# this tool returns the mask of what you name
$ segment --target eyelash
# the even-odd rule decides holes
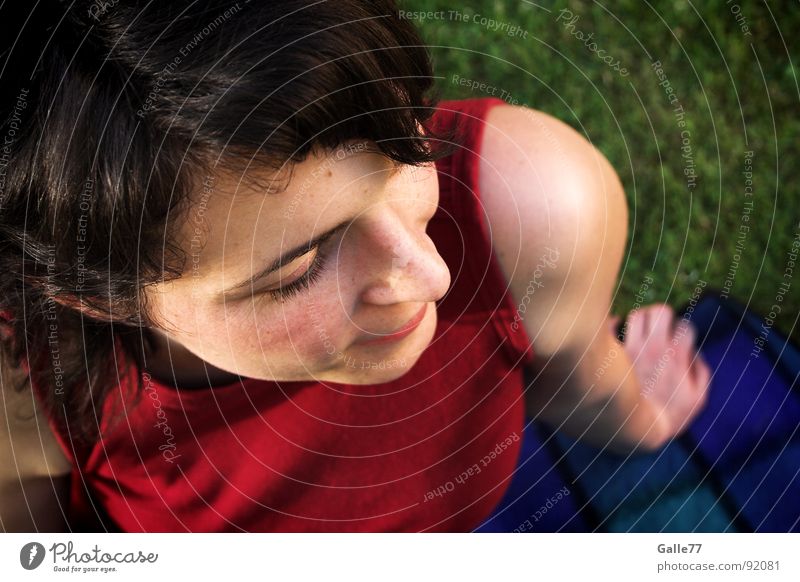
[[[277,289],[267,290],[265,293],[274,300],[279,300],[284,301],[295,295],[301,290],[308,290],[312,285],[318,281],[325,267],[327,259],[326,253],[322,252],[321,247],[332,235],[330,235],[319,241],[315,248],[318,250],[317,254],[310,268],[300,277],[291,283]]]
[[[320,250],[311,266],[306,273],[291,283],[283,287],[276,289],[265,291],[269,296],[276,300],[287,300],[301,290],[308,290],[319,278],[324,267],[326,260],[325,256]]]

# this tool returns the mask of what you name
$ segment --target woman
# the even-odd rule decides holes
[[[515,468],[525,412],[564,431],[616,451],[653,450],[680,431],[703,404],[709,371],[693,350],[691,328],[677,324],[666,306],[652,306],[630,315],[625,346],[617,342],[607,313],[625,242],[627,211],[619,180],[604,158],[572,129],[541,113],[488,98],[439,103],[429,96],[433,74],[420,38],[391,2],[339,2],[221,3],[75,3],[69,11],[52,1],[22,29],[27,51],[12,50],[3,78],[8,158],[1,213],[6,373],[3,389],[9,423],[0,445],[4,457],[0,514],[9,529],[120,529],[128,531],[420,531],[473,529],[497,505]],[[52,429],[19,412],[34,406]],[[523,370],[536,378],[524,391]]]

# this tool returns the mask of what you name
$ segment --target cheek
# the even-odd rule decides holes
[[[336,274],[327,278],[319,290],[310,295],[293,298],[282,304],[271,304],[267,307],[256,305],[249,325],[239,325],[233,345],[238,345],[243,349],[251,349],[264,354],[284,355],[288,359],[298,359],[314,361],[325,360],[346,348],[347,343],[352,335],[352,324],[347,313],[342,309],[341,290],[337,293]]]

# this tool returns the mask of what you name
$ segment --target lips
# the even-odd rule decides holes
[[[421,308],[414,317],[401,327],[395,331],[386,334],[382,334],[377,337],[359,342],[365,344],[381,343],[400,339],[411,333],[422,321],[427,311],[428,304],[426,303]]]

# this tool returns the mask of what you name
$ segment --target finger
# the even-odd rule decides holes
[[[713,375],[711,368],[699,352],[698,352],[689,370],[693,386],[700,394],[700,398],[704,403]]]
[[[693,347],[696,339],[696,329],[690,321],[682,318],[676,320],[673,331],[673,337],[677,342],[686,343]]]
[[[697,352],[695,347],[696,341],[696,331],[693,325],[686,320],[680,318],[675,325],[672,343],[683,365],[688,365],[695,356]]]
[[[668,339],[672,338],[674,325],[674,311],[668,304],[657,304],[649,307],[650,314],[648,324],[650,328],[650,334],[655,338]]]
[[[711,381],[713,376],[713,372],[709,364],[708,364],[702,356],[698,358],[700,363],[699,366],[701,385],[706,389],[710,388]]]
[[[646,315],[641,308],[631,311],[627,316],[625,334],[626,338],[625,343],[629,345],[638,346],[642,346],[647,338]]]

